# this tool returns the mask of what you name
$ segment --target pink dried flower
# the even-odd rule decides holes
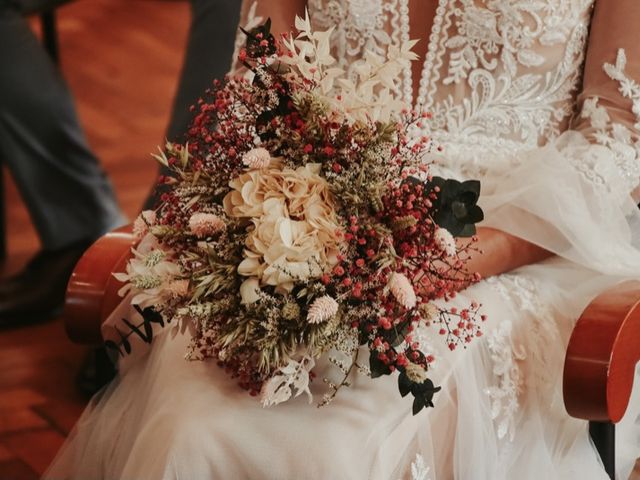
[[[203,238],[220,232],[225,229],[225,223],[220,217],[214,214],[198,212],[192,215],[189,220],[189,228],[192,233],[199,238]]]
[[[312,324],[318,324],[327,321],[337,313],[338,309],[338,303],[330,296],[326,295],[316,299],[312,304],[307,315],[307,321]]]
[[[452,256],[456,255],[457,251],[456,243],[454,238],[449,231],[443,228],[440,228],[435,232],[434,239],[439,249],[444,252],[448,256]]]
[[[244,165],[251,169],[263,169],[268,167],[271,161],[271,157],[269,152],[265,149],[260,147],[261,148],[255,148],[246,153],[243,157],[243,161]]]
[[[458,252],[458,248],[456,246],[456,241],[446,228],[439,228],[436,232],[434,239],[438,248],[444,252],[448,257],[452,257]]]
[[[156,215],[155,211],[151,210],[145,210],[138,215],[133,224],[133,234],[135,239],[139,241],[147,234],[149,230],[149,226],[155,225],[156,221]]]
[[[412,285],[408,278],[403,274],[399,273],[393,273],[390,278],[388,283],[388,287],[392,294],[401,305],[408,309],[414,308],[416,305],[417,299]]]

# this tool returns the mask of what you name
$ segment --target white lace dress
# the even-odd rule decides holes
[[[566,344],[577,316],[596,294],[622,280],[640,275],[640,252],[634,247],[640,216],[629,194],[640,178],[638,133],[640,88],[626,73],[625,46],[630,53],[636,39],[621,37],[597,68],[606,70],[604,85],[611,94],[600,103],[597,88],[580,90],[593,0],[440,0],[420,82],[419,98],[413,99],[410,70],[398,82],[396,94],[410,103],[425,105],[434,115],[429,134],[445,148],[438,165],[447,176],[482,179],[486,224],[534,242],[558,254],[556,258],[483,281],[464,292],[457,301],[480,300],[489,319],[482,339],[452,354],[426,331],[424,342],[438,357],[433,380],[444,387],[435,399],[435,407],[412,417],[410,399],[399,398],[394,378],[372,380],[361,376],[330,405],[318,410],[302,398],[265,410],[213,364],[185,362],[186,336],[160,335],[150,350],[123,365],[120,377],[94,400],[45,478],[58,479],[409,479],[416,480],[607,479],[587,434],[587,423],[568,417],[562,402],[561,377]],[[408,0],[309,0],[308,7],[317,30],[335,26],[333,49],[346,69],[368,49],[381,52],[409,37]],[[640,456],[640,435],[636,421],[640,401],[637,394],[619,431],[619,479],[628,476],[633,459]],[[328,364],[318,366],[318,375],[329,377],[335,373]],[[640,61],[637,47],[632,62],[635,69]],[[321,396],[319,382],[311,389]],[[124,304],[116,315],[128,314]]]

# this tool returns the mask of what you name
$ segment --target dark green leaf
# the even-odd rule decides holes
[[[413,415],[417,415],[425,406],[424,400],[422,396],[417,396],[414,398],[412,410],[413,411]]]
[[[468,213],[467,222],[472,223],[478,223],[484,219],[484,213],[480,206],[474,205],[469,209]]]
[[[377,352],[370,352],[369,360],[371,373],[371,378],[375,378],[379,377],[383,375],[390,375],[391,371],[388,366],[384,364],[381,360],[379,360],[377,356]]]
[[[461,186],[464,191],[472,193],[475,195],[474,204],[480,196],[481,189],[481,185],[480,181],[476,180],[470,180],[462,182]]]
[[[142,316],[145,321],[149,323],[155,323],[164,328],[164,319],[161,314],[151,307],[145,308],[143,311],[138,305],[134,306],[134,307],[138,313]]]
[[[115,328],[121,339],[121,344],[127,354],[130,354],[132,350],[131,345],[126,335],[124,335],[116,326]]]
[[[404,397],[409,393],[411,392],[412,383],[408,378],[405,373],[406,372],[401,372],[398,378],[398,385],[401,396]]]
[[[153,330],[151,324],[145,320],[143,320],[142,325],[135,325],[130,322],[126,319],[123,318],[122,320],[131,330],[131,332],[135,334],[140,338],[146,343],[150,344],[153,339]],[[140,326],[144,327],[144,333],[140,328]]]
[[[426,379],[422,384],[415,384],[412,390],[413,395],[422,398],[423,406],[429,407],[433,407],[433,398],[435,394],[441,390],[441,387],[435,387],[433,383],[430,379]]]
[[[467,207],[464,202],[458,201],[454,201],[451,206],[451,209],[453,214],[457,220],[463,220],[467,217],[468,213],[468,211]]]
[[[465,224],[463,228],[458,232],[456,236],[459,237],[465,237],[463,238],[471,237],[475,235],[477,230],[475,224],[471,223],[467,223],[469,224]]]

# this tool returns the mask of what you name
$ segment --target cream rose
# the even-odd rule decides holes
[[[249,278],[246,287],[255,285],[255,279],[259,280],[259,284],[272,286],[282,293],[290,291],[298,279],[316,278],[336,264],[340,246],[340,227],[334,209],[334,202],[327,183],[319,174],[320,165],[310,164],[297,169],[283,168],[273,161],[269,168],[247,172],[230,183],[232,189],[223,200],[225,211],[230,217],[249,218],[252,224],[246,241],[245,258],[238,267],[238,273]],[[245,303],[258,298],[254,295],[242,295]],[[245,287],[244,292],[256,291]]]

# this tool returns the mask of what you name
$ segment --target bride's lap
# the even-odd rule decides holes
[[[484,303],[489,319],[484,327],[484,335],[464,349],[451,353],[437,336],[429,343],[438,353],[438,362],[433,372],[434,379],[445,388],[435,398],[436,408],[412,418],[410,412],[410,398],[401,399],[397,391],[395,377],[380,379],[357,378],[352,387],[343,389],[329,406],[318,409],[303,396],[291,402],[267,409],[262,408],[257,399],[248,396],[212,362],[190,363],[183,359],[188,337],[179,335],[172,339],[166,334],[151,353],[144,375],[153,378],[147,400],[156,412],[155,423],[159,432],[166,430],[175,451],[182,451],[180,458],[195,456],[193,462],[223,458],[247,472],[260,471],[267,465],[274,467],[274,472],[301,471],[332,473],[331,464],[344,466],[354,463],[360,476],[362,464],[386,464],[387,449],[402,451],[403,446],[416,451],[416,424],[437,432],[452,432],[447,436],[440,434],[438,450],[442,455],[455,449],[457,424],[461,434],[486,444],[490,436],[502,437],[510,435],[522,412],[507,401],[517,401],[524,388],[538,388],[537,396],[552,399],[556,394],[565,344],[576,314],[557,311],[550,299],[541,298],[545,290],[554,293],[554,303],[563,299],[558,288],[551,289],[537,278],[538,272],[529,273],[525,270],[512,275],[483,282],[460,295],[453,303],[464,307],[471,299]],[[503,395],[501,408],[488,431],[483,429],[474,434],[463,426],[478,416],[490,418],[497,408],[486,388],[495,388],[494,397]],[[313,389],[316,403],[322,395],[321,378],[332,374],[321,363]],[[266,446],[264,459],[260,448],[246,451],[247,443]],[[278,442],[281,458],[273,457],[272,442]],[[152,430],[148,437],[151,442],[162,436]],[[397,465],[382,465],[374,468],[396,469]],[[467,459],[470,452],[452,452]],[[479,392],[478,397],[466,395],[467,391]],[[462,386],[463,394],[459,396],[457,384]],[[193,452],[207,452],[199,456]]]
[[[95,401],[94,412],[83,415],[75,445],[69,450],[77,456],[69,461],[86,465],[87,472],[99,472],[103,478],[179,478],[171,472],[191,472],[194,478],[309,478],[380,479],[403,478],[416,453],[421,453],[439,478],[499,478],[494,467],[501,464],[506,479],[512,462],[505,459],[505,444],[528,445],[527,436],[544,435],[545,427],[554,422],[571,433],[557,436],[571,448],[582,424],[568,418],[564,411],[559,387],[565,345],[580,308],[596,293],[585,272],[562,263],[524,268],[510,275],[484,281],[459,295],[452,303],[461,307],[474,299],[482,303],[489,318],[483,328],[484,335],[465,348],[451,353],[437,334],[428,342],[438,359],[431,375],[444,389],[435,396],[435,407],[412,417],[410,396],[400,399],[394,376],[374,380],[359,376],[351,388],[344,388],[331,405],[318,409],[304,397],[264,410],[257,399],[249,396],[213,362],[189,362],[184,359],[189,334],[172,336],[168,329],[157,336],[152,347],[123,362],[121,376]],[[313,384],[314,403],[322,397],[322,377],[333,375],[325,362],[318,365],[318,377]],[[531,460],[544,463],[551,473],[556,466],[553,457],[540,452]],[[584,291],[567,291],[581,278]],[[490,472],[471,471],[473,465],[485,465]],[[545,471],[544,464],[530,471]]]

